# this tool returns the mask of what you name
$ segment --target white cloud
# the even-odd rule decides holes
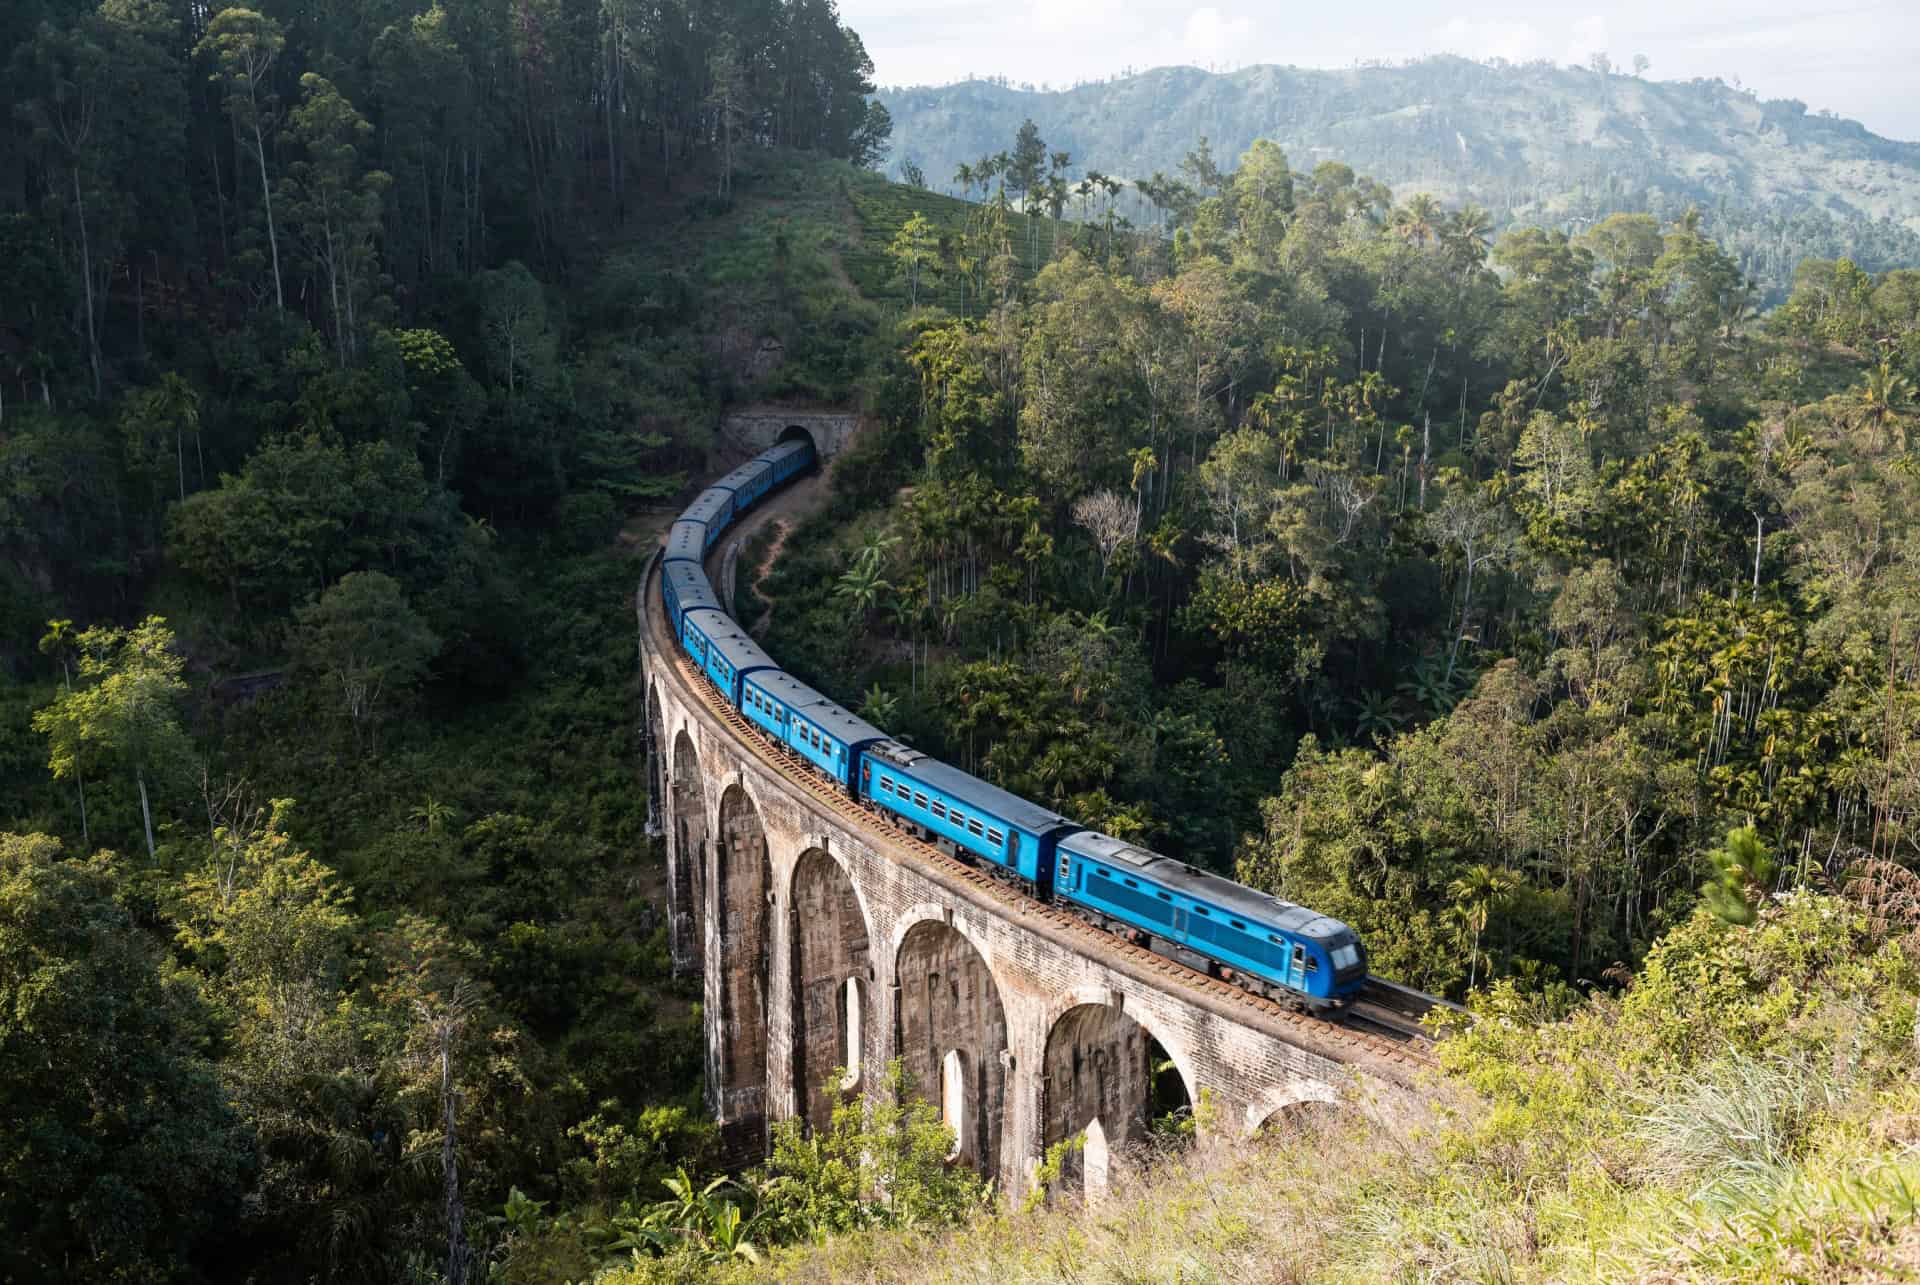
[[[1253,31],[1253,22],[1247,17],[1226,18],[1216,7],[1206,6],[1194,10],[1187,20],[1183,42],[1186,53],[1196,62],[1216,62],[1225,60],[1230,55],[1244,55],[1245,46]]]

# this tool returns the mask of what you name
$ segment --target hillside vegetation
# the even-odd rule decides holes
[[[1773,298],[1780,298],[1800,257],[1847,257],[1877,270],[1920,263],[1920,144],[1881,139],[1854,122],[1814,113],[1798,101],[1763,101],[1719,82],[1666,82],[1542,64],[1485,64],[1444,56],[1401,66],[1329,71],[1259,65],[1226,75],[1173,67],[1062,91],[1036,92],[978,80],[942,87],[889,87],[879,94],[895,121],[892,172],[915,160],[935,187],[947,190],[957,166],[1000,149],[1026,117],[1085,168],[1134,181],[1178,173],[1181,159],[1202,135],[1222,159],[1239,156],[1257,137],[1272,140],[1304,167],[1335,159],[1388,184],[1402,200],[1424,191],[1447,204],[1477,203],[1492,212],[1497,226],[1533,224],[1577,230],[1614,212],[1644,210],[1670,220],[1696,204],[1706,214],[1706,227]]]
[[[1503,984],[1477,1003],[1478,1021],[1441,1044],[1444,1067],[1416,1101],[1351,1098],[1344,1106],[1291,1117],[1248,1146],[1162,1141],[1133,1153],[1113,1187],[1090,1208],[1072,1187],[1057,1187],[1049,1202],[984,1217],[962,1229],[865,1230],[733,1264],[688,1247],[602,1278],[603,1285],[694,1281],[970,1285],[1119,1285],[1143,1281],[1222,1285],[1400,1281],[1673,1282],[1898,1281],[1920,1270],[1920,1094],[1911,1075],[1920,966],[1913,911],[1889,919],[1883,906],[1802,892],[1769,909],[1752,928],[1731,929],[1704,911],[1662,940],[1626,993],[1561,1010]]]

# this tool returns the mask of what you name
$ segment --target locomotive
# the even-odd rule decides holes
[[[1352,928],[1337,920],[1091,829],[899,742],[785,671],[724,611],[705,573],[704,558],[731,525],[766,496],[815,464],[812,442],[795,438],[760,454],[702,492],[671,527],[662,559],[662,602],[676,642],[723,699],[772,743],[797,757],[859,805],[1030,895],[1148,948],[1279,1002],[1318,1011],[1341,1006],[1366,985],[1367,953]]]

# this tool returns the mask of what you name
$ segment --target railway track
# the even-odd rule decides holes
[[[1395,1065],[1417,1070],[1435,1065],[1431,1037],[1411,1010],[1418,1000],[1428,1007],[1445,1002],[1373,977],[1360,1001],[1328,1016],[1309,1015],[1244,990],[1091,925],[1076,916],[1031,899],[884,818],[884,814],[860,806],[816,774],[796,756],[773,743],[731,705],[660,628],[658,613],[653,611],[652,585],[660,562],[656,552],[643,576],[639,609],[645,628],[653,633],[655,654],[670,656],[685,686],[765,764],[813,800],[867,835],[968,886],[1015,917],[1079,939],[1093,958],[1120,960],[1216,1000],[1301,1031],[1321,1044],[1358,1046]]]

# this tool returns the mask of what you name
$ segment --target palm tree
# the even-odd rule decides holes
[[[1384,692],[1368,691],[1353,703],[1356,734],[1378,744],[1397,729],[1406,719],[1395,708],[1393,698]]]
[[[1462,270],[1475,270],[1484,264],[1492,234],[1492,218],[1485,209],[1473,204],[1468,204],[1453,212],[1447,219],[1441,231],[1442,242],[1449,255]]]
[[[150,410],[157,422],[172,424],[176,441],[176,460],[179,497],[184,503],[184,435],[190,429],[195,436],[197,456],[199,452],[199,394],[178,373],[169,372],[162,376],[158,386],[148,396]]]
[[[876,682],[870,686],[863,695],[859,713],[861,717],[883,729],[897,720],[900,700]]]
[[[1881,434],[1891,427],[1897,434],[1902,452],[1908,448],[1907,429],[1901,406],[1911,397],[1912,385],[1905,376],[1894,371],[1889,362],[1882,361],[1877,367],[1869,371],[1858,398],[1859,404],[1855,413],[1858,423],[1873,427],[1877,446]]]
[[[1472,933],[1469,991],[1477,985],[1477,969],[1482,937],[1492,915],[1497,911],[1503,910],[1518,886],[1518,882],[1510,872],[1483,864],[1477,864],[1468,868],[1448,884],[1447,894],[1455,902],[1453,912],[1463,927]]]
[[[881,574],[882,545],[870,545],[861,552],[852,568],[840,576],[834,596],[849,604],[863,623],[894,587]]]
[[[1442,217],[1437,203],[1428,195],[1422,193],[1411,198],[1407,204],[1394,212],[1391,219],[1392,228],[1402,241],[1420,248],[1425,248],[1439,238]]]
[[[953,177],[955,183],[961,186],[965,199],[971,199],[971,193],[976,181],[976,173],[972,166],[963,162],[957,168]]]

